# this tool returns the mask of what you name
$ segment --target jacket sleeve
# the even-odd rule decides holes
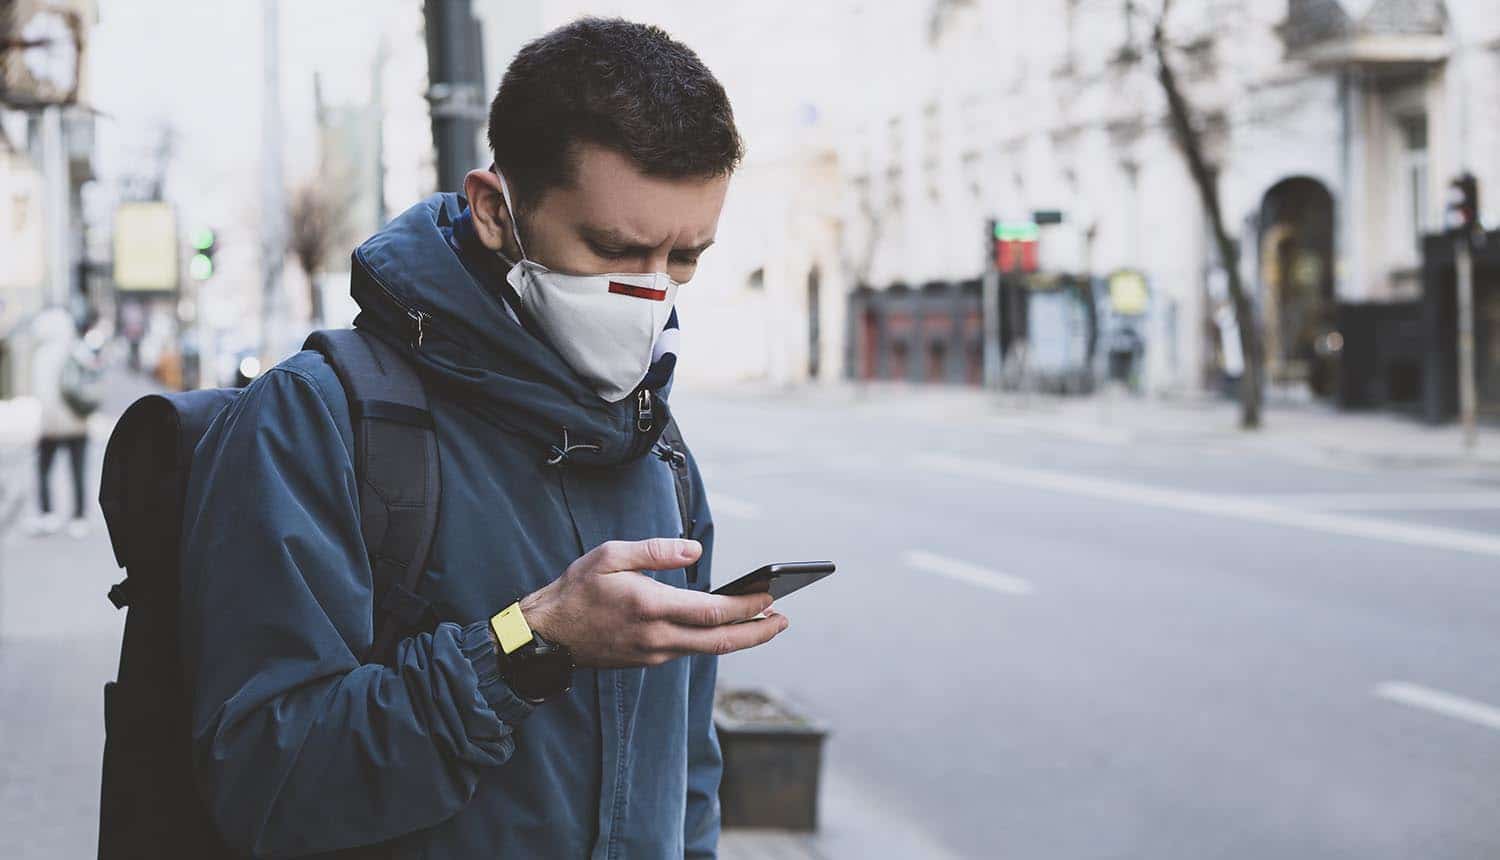
[[[713,707],[718,659],[715,655],[700,654],[691,656],[688,739],[688,786],[684,837],[685,857],[689,860],[712,860],[717,857],[717,847],[720,830],[720,811],[718,793],[722,771],[722,756],[713,720]],[[706,497],[706,490],[694,460],[690,456],[696,503],[693,518],[698,525],[693,536],[702,543],[703,553],[699,561],[697,589],[708,591],[711,587],[711,568],[714,528]]]
[[[472,797],[484,769],[503,764],[514,751],[513,726],[531,711],[499,677],[495,654],[483,622],[463,627],[451,623],[399,643],[393,665],[361,664],[373,638],[372,578],[360,531],[348,407],[332,373],[311,373],[293,362],[256,381],[216,421],[198,447],[184,509],[181,618],[185,670],[192,703],[193,750],[198,781],[221,834],[233,848],[259,856],[293,856],[377,843],[438,824],[458,812]]]

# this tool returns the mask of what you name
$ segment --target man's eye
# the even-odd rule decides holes
[[[595,245],[593,249],[598,256],[608,259],[622,259],[630,253],[622,249],[609,248]]]
[[[696,265],[699,258],[695,255],[676,255],[672,257],[672,262],[682,265]]]

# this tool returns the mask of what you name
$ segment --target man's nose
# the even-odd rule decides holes
[[[659,251],[653,251],[646,255],[644,262],[646,265],[642,272],[667,272],[670,256],[670,249],[664,249]]]

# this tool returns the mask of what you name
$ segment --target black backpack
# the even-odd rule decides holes
[[[177,857],[212,858],[237,856],[219,837],[195,781],[192,767],[190,712],[179,639],[180,540],[185,490],[194,450],[215,416],[238,396],[241,389],[217,389],[141,397],[123,414],[108,441],[101,478],[100,501],[117,561],[128,574],[108,595],[118,608],[128,607],[117,680],[104,685],[105,729],[98,856],[103,860]],[[303,347],[321,352],[333,367],[348,397],[356,441],[362,532],[371,560],[377,597],[374,647],[367,661],[383,661],[398,638],[437,624],[430,605],[416,593],[436,525],[440,493],[437,442],[425,392],[414,369],[395,347],[364,331],[340,330],[315,332]]]

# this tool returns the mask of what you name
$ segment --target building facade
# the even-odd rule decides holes
[[[1061,224],[1040,226],[1039,270],[1102,282],[1120,271],[1143,274],[1150,298],[1138,322],[1142,388],[1159,394],[1214,388],[1239,360],[1223,274],[1200,199],[1173,138],[1152,41],[1157,4],[1131,2],[943,0],[926,4],[863,7],[850,38],[884,46],[848,78],[881,94],[850,94],[836,146],[845,194],[840,220],[860,304],[893,288],[896,303],[914,285],[975,279],[985,267],[985,219],[1031,220],[1038,211],[1060,212]],[[1255,295],[1273,388],[1289,395],[1332,396],[1338,384],[1338,305],[1414,301],[1421,291],[1421,241],[1441,223],[1447,182],[1462,169],[1474,171],[1482,188],[1500,189],[1500,6],[1480,0],[1209,0],[1175,4],[1163,30],[1174,70],[1193,109],[1244,279]],[[849,361],[854,372],[891,363],[888,356]]]
[[[44,3],[20,0],[0,7],[0,161],[0,260],[0,386],[0,399],[29,393],[29,322],[44,306],[59,305],[68,308],[81,322],[96,308],[90,288],[83,214],[84,186],[94,179],[94,117],[89,108],[88,50],[90,33],[99,19],[94,0]]]

